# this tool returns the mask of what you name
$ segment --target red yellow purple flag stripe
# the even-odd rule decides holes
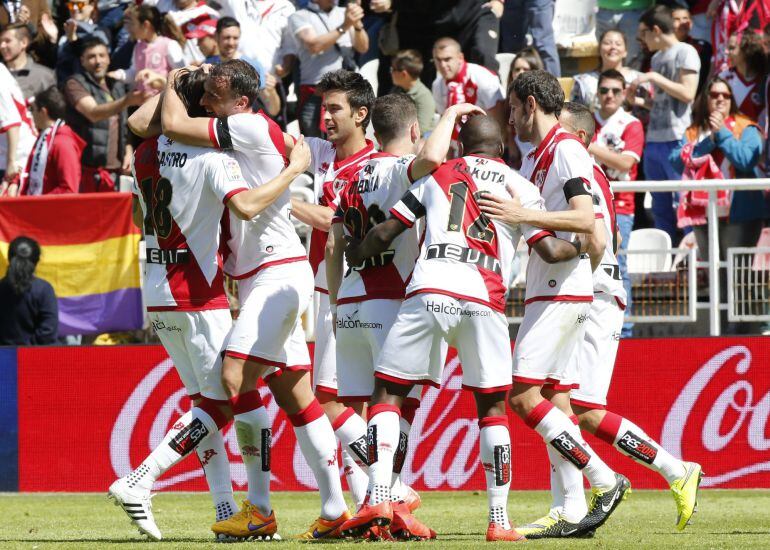
[[[38,241],[42,250],[41,259],[36,274],[53,285],[59,304],[60,334],[84,334],[141,328],[142,322],[140,278],[138,255],[139,231],[133,224],[131,214],[131,195],[124,193],[105,193],[12,198],[0,199],[0,274],[4,274],[7,268],[7,252],[9,243],[18,236],[25,235]]]

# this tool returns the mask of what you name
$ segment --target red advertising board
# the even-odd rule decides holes
[[[19,429],[19,491],[104,491],[115,478],[127,474],[161,440],[167,429],[190,404],[169,359],[161,347],[128,347],[54,348],[20,349],[18,357]],[[621,342],[608,408],[636,422],[674,454],[701,463],[707,475],[703,484],[713,487],[770,487],[770,428],[770,338],[705,338],[687,339],[631,340]],[[484,476],[478,460],[478,430],[472,396],[461,389],[460,366],[454,357],[447,363],[442,390],[427,388],[410,437],[410,453],[403,470],[404,480],[418,489],[484,489]],[[314,489],[314,480],[303,460],[289,422],[263,388],[273,424],[273,490]],[[542,441],[517,418],[511,417],[513,489],[546,489],[548,482],[547,456]],[[597,440],[588,440],[612,468],[626,474],[636,488],[663,488],[664,480]],[[188,457],[159,481],[158,490],[206,490],[202,470],[196,457]],[[238,452],[234,429],[227,428],[225,434],[235,488],[244,488],[246,477]]]

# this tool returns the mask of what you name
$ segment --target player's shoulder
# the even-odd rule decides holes
[[[554,153],[555,157],[560,157],[569,160],[573,160],[582,162],[586,159],[590,159],[590,156],[584,144],[575,136],[565,131],[556,134]]]

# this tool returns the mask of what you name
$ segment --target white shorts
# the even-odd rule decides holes
[[[336,340],[332,324],[332,316],[329,305],[329,295],[324,293],[320,293],[318,312],[316,316],[316,335],[313,365],[313,392],[322,392],[336,397],[338,390],[336,360]]]
[[[295,370],[310,370],[310,359],[304,332],[301,322],[301,316],[309,306],[313,290],[313,280],[312,271],[307,260],[271,266],[258,272],[252,277],[238,281],[241,309],[227,347],[227,355],[260,363],[272,367],[264,374],[265,378],[278,373],[280,369]]]
[[[523,321],[519,329],[514,348],[513,377],[514,382],[542,385],[553,385],[556,390],[567,390],[577,388],[580,382],[578,363],[580,348],[584,339],[586,323],[591,303],[585,302],[536,301],[526,305]]]
[[[579,359],[580,387],[571,392],[571,398],[574,403],[588,408],[604,408],[606,404],[606,398],[610,385],[622,328],[624,320],[624,312],[619,306],[614,297],[603,293],[597,293],[591,306],[583,343],[580,349]]]
[[[338,306],[336,334],[336,358],[338,389],[338,397],[347,402],[365,402],[370,400],[374,389],[374,367],[389,332],[396,321],[402,301],[393,299],[375,299]],[[415,385],[408,397],[420,399],[421,386]]]
[[[456,347],[463,372],[463,389],[488,393],[508,390],[511,386],[510,370],[511,352],[507,321],[504,315],[484,305],[439,294],[419,293],[405,300],[401,306],[397,319],[386,339],[376,367],[376,377],[400,383],[429,384],[439,388],[448,346]]]
[[[222,384],[222,353],[233,325],[230,311],[226,309],[184,312],[180,311],[153,311],[148,313],[150,322],[174,364],[189,396],[199,394],[210,399],[221,400],[228,400]]]

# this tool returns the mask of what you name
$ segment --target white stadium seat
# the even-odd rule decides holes
[[[671,237],[664,231],[652,228],[645,228],[632,231],[629,240],[628,247],[627,264],[629,273],[644,273],[670,271],[672,263],[671,253],[667,251],[672,248]],[[637,253],[633,251],[649,251],[649,253]]]
[[[511,65],[515,57],[515,54],[509,53],[499,53],[495,55],[499,65],[498,74],[503,87],[503,89],[507,91],[508,83],[508,77],[510,70]]]
[[[378,81],[379,59],[373,59],[362,66],[359,70],[360,74],[370,83],[374,91],[375,95],[377,95],[378,89]]]

